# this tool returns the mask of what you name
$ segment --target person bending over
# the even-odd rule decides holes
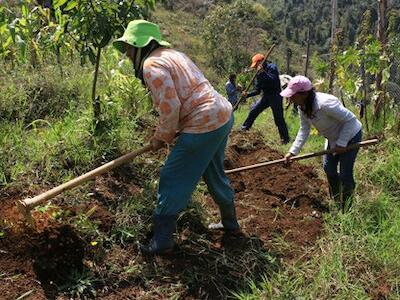
[[[163,40],[158,25],[142,20],[136,20],[130,22],[122,37],[114,41],[114,47],[126,54],[133,64],[136,77],[140,78],[150,91],[154,105],[159,113],[159,124],[150,142],[153,151],[157,151],[165,145],[173,142],[179,132],[175,144],[167,158],[165,164],[161,170],[157,198],[157,204],[153,214],[153,230],[154,234],[148,245],[140,245],[141,252],[148,254],[161,254],[170,252],[174,246],[173,235],[176,225],[178,214],[186,208],[193,192],[202,176],[213,199],[219,206],[221,217],[221,223],[212,227],[233,231],[239,230],[234,203],[234,192],[224,172],[224,153],[233,121],[231,104],[214,89],[199,69],[185,54],[171,48],[169,43]]]
[[[306,77],[298,75],[292,78],[288,84],[287,88],[282,91],[281,95],[298,106],[301,123],[297,136],[291,147],[285,157],[288,163],[292,156],[297,155],[305,143],[310,133],[311,124],[326,138],[326,148],[335,150],[335,154],[328,154],[323,156],[323,167],[326,174],[329,185],[330,195],[344,212],[351,207],[355,186],[353,171],[358,149],[348,151],[344,151],[345,147],[361,141],[362,135],[361,123],[351,111],[344,107],[339,99],[332,95],[315,91],[311,81]]]

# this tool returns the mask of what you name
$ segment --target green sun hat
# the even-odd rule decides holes
[[[153,23],[143,20],[136,20],[129,22],[128,26],[121,38],[119,38],[113,42],[113,46],[122,53],[126,53],[126,46],[127,44],[137,48],[142,48],[149,44],[151,40],[156,40],[161,46],[168,47],[172,47],[169,43],[163,40],[159,26]]]

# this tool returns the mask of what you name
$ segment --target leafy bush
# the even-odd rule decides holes
[[[21,67],[16,69],[12,75],[3,75],[0,84],[0,114],[0,119],[7,120],[11,122],[20,121],[27,125],[36,120],[41,119],[50,120],[58,118],[64,115],[68,109],[73,109],[87,105],[82,101],[87,89],[88,91],[86,78],[78,78],[76,75],[77,69],[72,69],[70,74],[60,80],[60,75],[57,69],[53,67],[42,68],[38,73]]]

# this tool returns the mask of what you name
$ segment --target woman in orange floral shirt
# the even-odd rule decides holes
[[[154,229],[154,234],[149,244],[141,246],[142,252],[149,254],[161,254],[172,251],[174,245],[173,235],[176,225],[177,216],[188,204],[199,180],[203,177],[214,200],[219,206],[221,214],[221,223],[215,225],[211,228],[219,228],[231,231],[239,230],[234,204],[234,192],[224,172],[223,160],[228,137],[233,124],[231,104],[214,89],[195,64],[184,54],[178,51],[171,49],[169,43],[162,40],[158,25],[142,20],[136,20],[130,22],[123,36],[114,42],[114,46],[129,57],[133,63],[135,70],[135,74],[150,90],[154,105],[159,113],[159,123],[154,135],[151,140],[152,150],[155,151],[172,142],[179,132],[179,136],[161,171],[156,208],[153,215]]]

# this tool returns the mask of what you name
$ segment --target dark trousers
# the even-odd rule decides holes
[[[326,174],[329,180],[334,181],[340,181],[343,187],[351,190],[355,188],[355,182],[353,172],[355,162],[357,154],[359,149],[355,149],[344,153],[335,155],[331,154],[324,155],[323,160],[323,167]],[[361,130],[349,141],[348,145],[361,142],[362,136],[362,132]],[[338,164],[339,166],[339,174],[338,171]]]
[[[243,124],[244,129],[250,129],[253,124],[255,120],[262,111],[269,107],[271,107],[275,123],[278,129],[281,140],[288,142],[289,140],[289,136],[287,126],[284,118],[283,103],[283,99],[280,95],[276,95],[269,98],[263,97],[252,107],[247,118]]]

